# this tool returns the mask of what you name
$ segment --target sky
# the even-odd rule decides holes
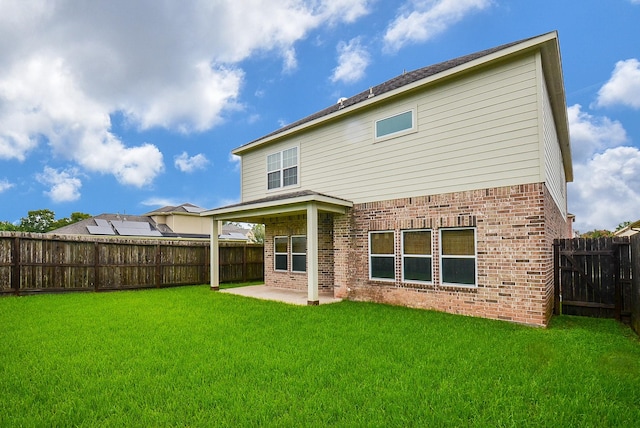
[[[87,2],[79,0],[0,0],[0,220],[15,222],[32,210],[51,209],[59,219],[74,212],[142,214],[162,206],[190,203],[209,209],[240,201],[240,167],[231,150],[359,92],[408,71],[492,47],[557,30],[559,34],[572,147],[574,182],[568,184],[569,211],[577,216],[573,227],[581,232],[597,229],[614,230],[621,222],[640,220],[640,0],[509,0],[228,0],[208,1],[104,0]]]

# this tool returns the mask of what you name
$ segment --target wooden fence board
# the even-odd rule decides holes
[[[554,240],[554,255],[556,275],[556,313],[575,315],[602,317],[614,317],[618,319],[622,316],[628,316],[631,312],[631,266],[632,254],[628,238],[601,238],[595,239],[576,238]]]
[[[203,284],[209,282],[209,242],[205,240],[192,241],[184,240],[161,240],[126,238],[110,238],[90,236],[64,236],[7,232],[0,232],[0,293],[22,294],[31,292],[76,291],[93,291]],[[264,279],[263,246],[256,244],[234,243],[221,243],[220,250],[221,272],[221,282],[235,282]]]

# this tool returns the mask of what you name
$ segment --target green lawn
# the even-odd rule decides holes
[[[557,317],[546,330],[507,323],[383,305],[347,302],[317,307],[293,306],[209,291],[208,285],[156,290],[0,298],[0,426],[346,426],[489,426],[560,426],[628,427],[640,425],[640,340],[626,327],[610,320],[569,317]]]

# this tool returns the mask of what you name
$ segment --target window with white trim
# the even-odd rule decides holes
[[[298,184],[298,147],[293,147],[267,156],[267,187],[269,190]]]
[[[477,286],[477,265],[476,242],[476,233],[475,228],[453,228],[449,229],[440,229],[440,280],[441,284],[445,285],[468,286],[473,287]]]
[[[422,229],[424,230],[406,230],[402,232],[402,280],[407,282],[432,283],[432,245],[431,230]]]
[[[375,139],[383,139],[401,135],[411,132],[415,129],[415,110],[412,109],[392,116],[381,119],[375,121]]]
[[[307,240],[306,236],[291,236],[291,255],[292,261],[291,272],[306,272],[307,252]]]
[[[395,238],[394,231],[382,231],[378,232],[369,232],[369,265],[370,279],[387,280],[395,280]]]
[[[277,271],[288,271],[288,242],[289,240],[287,236],[278,236],[274,238],[274,269]]]

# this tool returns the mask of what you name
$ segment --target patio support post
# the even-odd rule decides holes
[[[210,252],[210,286],[212,291],[219,291],[219,232],[221,228],[221,222],[217,220],[212,215],[211,220]]]
[[[308,305],[319,305],[318,288],[318,211],[316,203],[310,201],[307,205],[306,213],[307,215],[307,265],[308,287]]]

